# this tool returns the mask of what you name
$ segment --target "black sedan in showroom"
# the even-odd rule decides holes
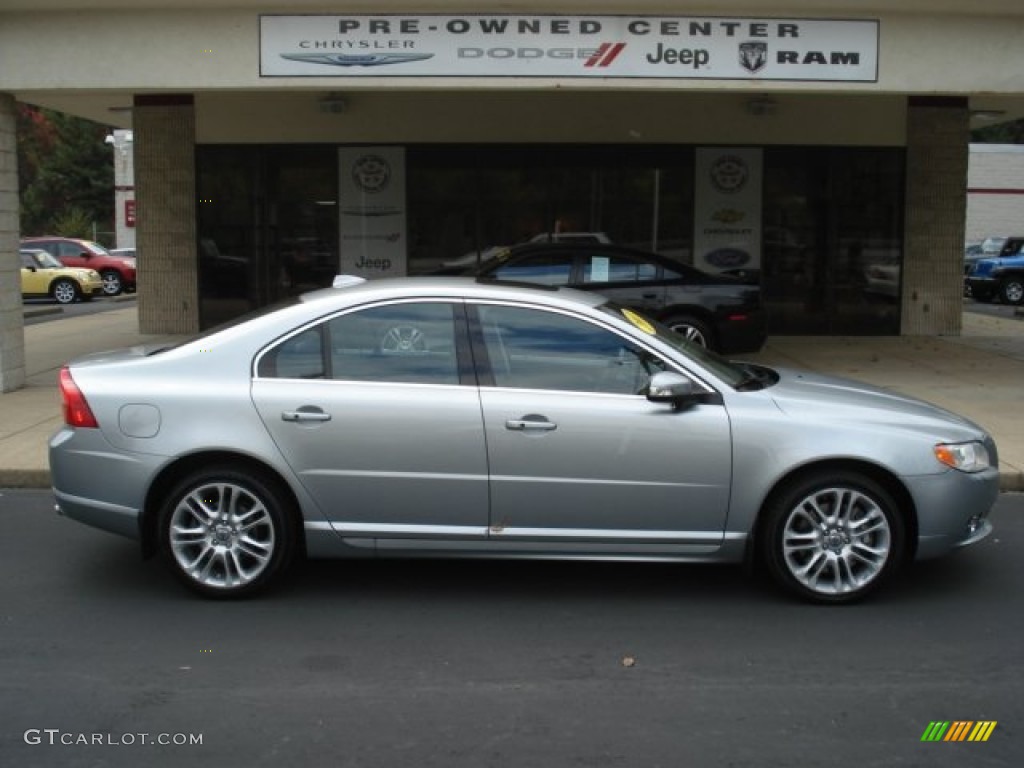
[[[762,347],[766,337],[766,318],[759,287],[740,278],[708,273],[656,253],[606,243],[531,243],[508,247],[480,264],[459,268],[445,268],[434,274],[464,274],[496,280],[571,287],[600,293],[622,305],[634,308],[657,320],[693,342],[721,354],[755,353]]]

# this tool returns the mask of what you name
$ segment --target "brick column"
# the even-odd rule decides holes
[[[16,109],[14,97],[0,92],[0,392],[7,392],[23,387],[26,379],[22,304],[20,282],[19,235],[19,194],[16,141]]]
[[[155,334],[181,334],[197,332],[199,328],[197,251],[195,211],[195,124],[193,98],[189,95],[136,96],[133,118],[136,201],[136,242],[139,253],[138,276],[138,311],[140,332]]]
[[[967,173],[969,154],[968,107],[966,98],[910,98],[908,106],[907,123],[906,202],[901,335],[960,335],[962,323],[962,278],[966,207]]]

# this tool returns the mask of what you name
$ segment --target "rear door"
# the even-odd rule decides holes
[[[263,421],[291,468],[338,532],[346,536],[400,539],[485,539],[488,516],[487,462],[478,392],[470,365],[463,304],[450,301],[399,301],[361,308],[298,331],[259,356],[251,396]]]

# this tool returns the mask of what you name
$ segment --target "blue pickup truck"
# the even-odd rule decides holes
[[[1024,236],[1008,238],[997,256],[977,259],[970,266],[965,276],[965,293],[978,301],[989,302],[996,300],[1009,305],[1021,305],[1024,301]]]

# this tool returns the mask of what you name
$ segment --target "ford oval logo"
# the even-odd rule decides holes
[[[750,254],[743,250],[736,248],[720,248],[706,254],[705,258],[708,263],[713,266],[722,269],[736,268],[747,264],[750,260]]]

